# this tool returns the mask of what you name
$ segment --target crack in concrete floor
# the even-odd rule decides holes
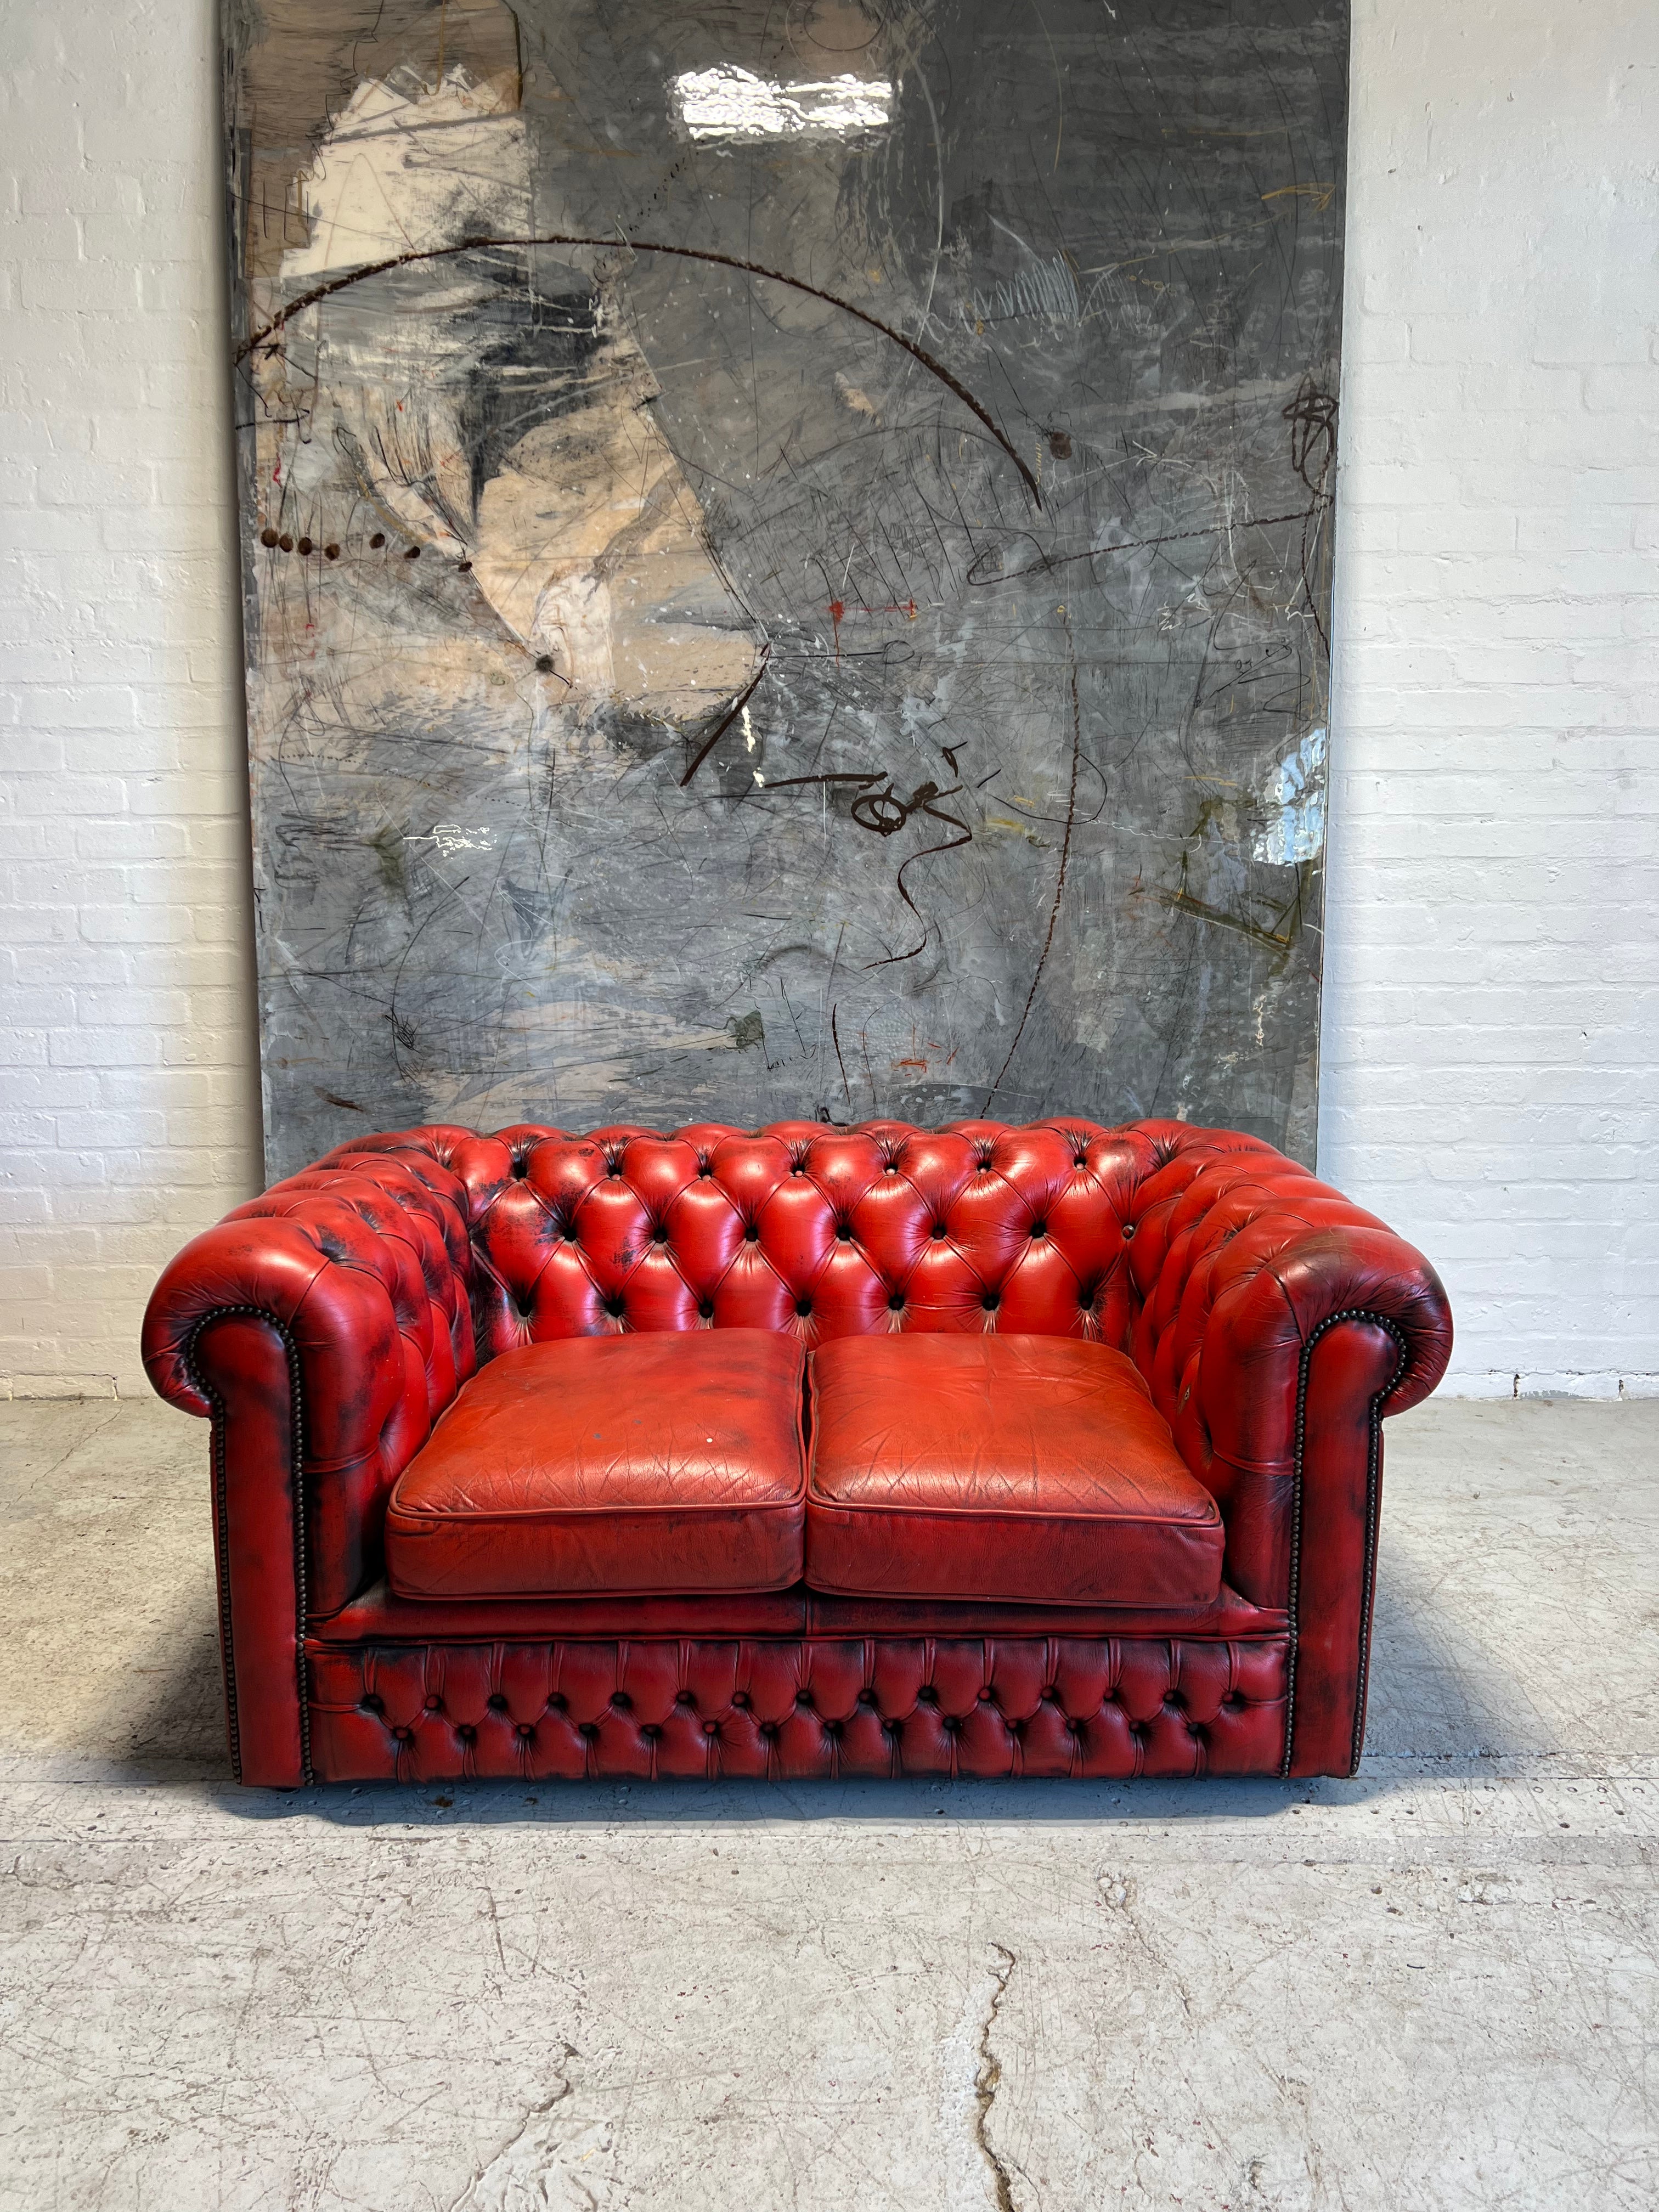
[[[532,2110],[520,2130],[478,2172],[451,2208],[451,2212],[603,2212],[618,2202],[614,2187],[614,2129],[606,2119],[591,2119],[574,2106],[574,2084],[566,2079],[550,2097]]]
[[[1013,2193],[1013,2170],[990,2139],[989,2124],[1003,2069],[992,2039],[1001,2003],[1018,1960],[1007,1946],[993,1940],[967,1987],[952,2027],[938,2046],[939,2130],[944,2149],[943,2202],[947,2212],[1022,2212]]]
[[[988,2124],[1003,2072],[991,2042],[1000,2004],[1018,1961],[1014,1954],[1000,1944],[993,1945],[1002,1964],[992,1972],[989,2001],[984,2014],[979,2040],[980,2062],[975,2085],[976,2108],[975,2127],[976,2145],[992,2173],[997,2212],[1017,2212],[1009,2168],[990,2142]]]

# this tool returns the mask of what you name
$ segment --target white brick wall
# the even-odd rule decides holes
[[[1656,832],[1659,514],[1659,11],[1615,0],[1356,0],[1354,88],[1322,1170],[1423,1244],[1448,1277],[1461,1331],[1454,1388],[1659,1388],[1658,836]],[[105,0],[96,9],[0,0],[0,1372],[16,1391],[142,1389],[135,1335],[149,1283],[178,1243],[255,1184],[258,1152],[219,223],[214,0]]]
[[[0,0],[0,1393],[99,1394],[143,1389],[136,1334],[149,1285],[173,1249],[257,1184],[258,1125],[250,996],[243,748],[219,215],[216,25],[213,0],[102,0],[95,9]]]
[[[1473,1394],[1556,1389],[1607,1395],[1659,1389],[1659,9],[1603,0],[1356,0],[1343,441],[1321,1170],[1431,1254],[1451,1289],[1459,1335],[1451,1387]]]

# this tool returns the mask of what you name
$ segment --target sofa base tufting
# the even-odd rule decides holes
[[[686,1778],[828,1778],[852,1776],[972,1778],[1188,1777],[1279,1772],[1285,1760],[1290,1640],[1035,1638],[593,1641],[313,1646],[308,1653],[312,1749],[318,1772],[335,1780],[411,1782]]]

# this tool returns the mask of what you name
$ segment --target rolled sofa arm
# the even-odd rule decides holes
[[[475,1366],[464,1189],[433,1161],[350,1155],[279,1183],[190,1243],[166,1270],[150,1298],[143,1333],[145,1369],[160,1395],[191,1413],[210,1417],[221,1639],[233,1766],[245,1782],[293,1786],[308,1778],[303,1644],[307,1623],[337,1611],[379,1573],[386,1501],[398,1474]]]
[[[1347,1773],[1357,1765],[1363,1736],[1382,1470],[1382,1419],[1421,1402],[1443,1376],[1453,1343],[1450,1310],[1438,1276],[1423,1255],[1304,1169],[1255,1139],[1171,1126],[1159,1131],[1169,1154],[1139,1193],[1132,1266],[1142,1300],[1131,1347],[1187,1462],[1218,1498],[1226,1526],[1225,1577],[1247,1599],[1287,1613],[1293,1642],[1287,1773]]]

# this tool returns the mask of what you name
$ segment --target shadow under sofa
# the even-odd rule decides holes
[[[1259,1139],[1162,1121],[1111,1130],[1060,1116],[1030,1126],[779,1123],[763,1131],[422,1127],[357,1139],[251,1201],[185,1247],[156,1285],[145,1324],[146,1366],[162,1396],[210,1419],[221,1630],[232,1763],[247,1784],[498,1778],[1348,1774],[1361,1752],[1385,1415],[1421,1401],[1445,1370],[1451,1321],[1433,1268],[1382,1224]]]

